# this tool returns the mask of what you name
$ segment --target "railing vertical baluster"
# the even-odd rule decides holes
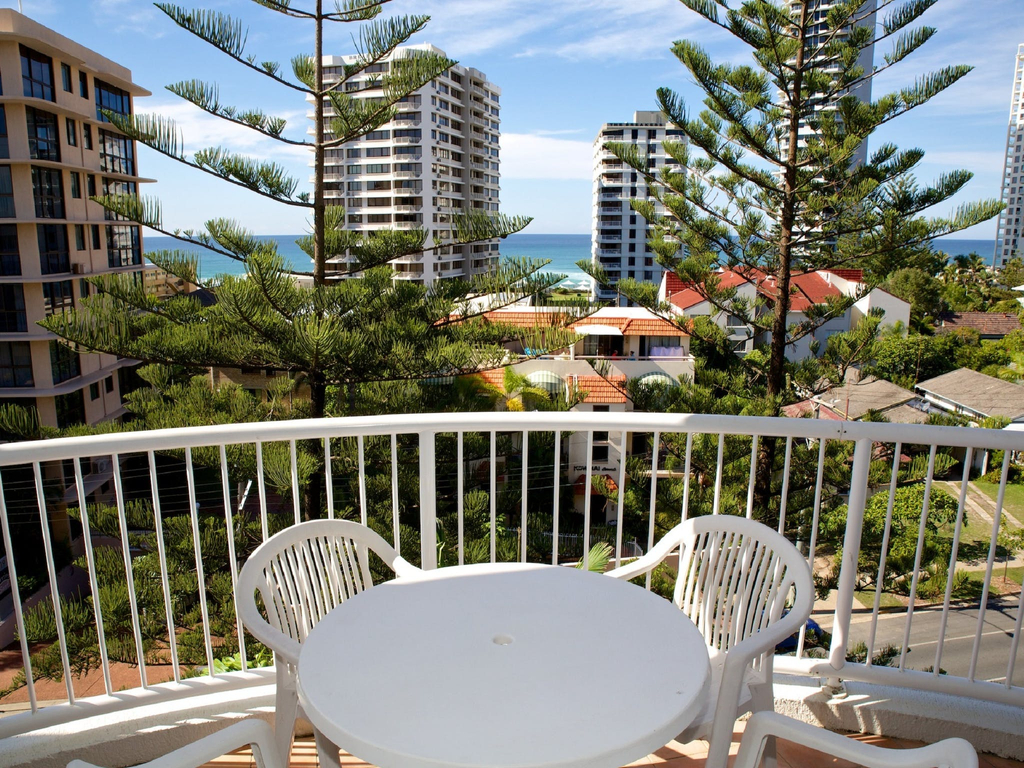
[[[521,546],[521,562],[527,562],[527,530],[528,518],[527,505],[528,473],[528,453],[529,431],[524,430],[522,436],[521,499],[521,528],[520,532]]]
[[[233,503],[231,497],[229,485],[229,475],[225,444],[220,444],[219,450],[226,531],[229,562],[229,568],[236,619],[236,628],[238,636],[239,650],[242,670],[247,671],[247,663],[244,632],[240,617],[239,606],[239,597],[237,589],[238,567],[235,544],[235,535],[232,512]]]
[[[586,467],[584,505],[583,555],[584,563],[589,566],[591,510],[592,471],[592,463],[594,436],[593,430],[587,430],[586,458]]]
[[[857,577],[857,570],[864,516],[872,448],[872,439],[862,438],[855,441],[849,501],[840,572],[829,657],[830,666],[838,672],[845,665],[850,623]]]
[[[259,497],[262,540],[266,541],[269,536],[269,531],[268,510],[263,457],[263,444],[259,440],[256,444],[256,456],[257,480]]]
[[[746,505],[746,519],[752,519],[753,515],[754,492],[755,488],[757,460],[758,444],[759,440],[757,435],[752,435],[752,443],[750,465]]]
[[[436,505],[437,501],[436,478],[436,433],[432,431],[422,431],[419,436],[419,472],[421,563],[423,569],[436,569],[438,565],[437,540],[437,516]]]
[[[651,493],[649,509],[649,521],[647,545],[647,552],[650,552],[654,545],[656,517],[657,483],[658,478],[660,441],[660,431],[654,431],[652,443],[653,449],[651,484]],[[651,573],[649,570],[645,577],[645,588],[650,590],[651,586]]]
[[[681,521],[686,521],[688,514],[688,506],[690,486],[690,476],[693,433],[688,431],[686,438],[685,447],[684,470],[684,484],[681,511]]]
[[[1005,451],[996,503],[985,574],[979,608],[979,612],[968,676],[969,681],[974,681],[984,625],[987,605],[994,564],[995,551],[997,546],[1007,483],[1011,451]]]
[[[621,556],[623,539],[625,486],[626,480],[626,451],[628,434],[624,429],[621,433],[618,487],[616,538],[615,564],[618,568],[621,564]]]
[[[823,437],[819,442],[818,458],[812,514],[810,537],[808,548],[808,564],[813,573],[822,495],[826,441]],[[801,627],[799,632],[796,653],[796,658],[802,658],[803,654],[806,632],[806,624]]]
[[[74,471],[77,495],[82,525],[82,536],[89,576],[90,590],[93,602],[93,610],[96,623],[97,640],[105,691],[109,696],[113,691],[110,673],[110,666],[106,643],[102,609],[90,523],[85,494],[80,457],[74,457]]]
[[[324,436],[324,456],[325,478],[328,519],[334,519],[335,517],[333,480],[330,438]]]
[[[198,591],[203,628],[203,634],[207,659],[209,676],[215,676],[211,631],[206,593],[205,574],[202,558],[201,539],[201,532],[199,524],[192,454],[192,448],[187,448],[185,452],[187,481],[190,515],[192,523],[193,541],[197,575]]]
[[[459,565],[464,565],[465,552],[464,531],[464,457],[463,432],[457,432],[457,495],[458,561]]]
[[[118,516],[121,538],[123,559],[125,566],[130,609],[132,619],[133,633],[139,665],[140,683],[143,688],[148,688],[146,669],[135,583],[133,566],[130,547],[125,501],[125,496],[123,491],[119,457],[116,453],[111,458]]]
[[[560,516],[559,491],[561,468],[561,434],[560,430],[555,430],[554,435],[553,491],[552,542],[552,565],[558,565],[559,520]]]
[[[934,443],[930,449],[928,466],[924,488],[924,496],[917,540],[914,567],[909,596],[902,648],[900,656],[899,669],[903,671],[909,647],[912,623],[916,600],[916,593],[919,580],[925,537],[927,530],[927,522],[930,506],[930,498],[937,447]]]
[[[973,448],[969,447],[966,452],[956,519],[948,569],[946,586],[937,640],[936,655],[932,671],[935,676],[939,675],[944,642],[950,609],[952,591],[963,523],[966,516],[966,501],[970,475],[970,471],[973,460]]]
[[[29,700],[30,711],[34,713],[38,710],[33,673],[22,608],[22,603],[13,546],[9,526],[8,513],[2,474],[0,474],[0,523],[5,551],[7,556],[7,565],[18,637],[23,664],[23,668]]]
[[[1024,589],[1022,589],[1019,594],[1016,619],[1011,644],[1004,687],[1008,689],[1012,687],[1012,680],[1014,672],[1016,659],[1020,645],[1022,629],[1022,621],[1024,621]]]
[[[63,615],[52,544],[52,534],[50,529],[49,516],[43,488],[41,466],[39,461],[33,463],[34,480],[42,534],[47,571],[50,588],[50,596],[53,609],[65,685],[69,704],[76,703],[71,674],[70,659],[68,651],[66,634],[63,621]],[[13,559],[13,551],[8,550],[9,559]]]
[[[724,433],[720,433],[718,437],[716,467],[716,471],[713,501],[713,509],[712,514],[715,515],[719,514],[720,510],[721,488],[724,468]]]
[[[302,521],[301,504],[301,500],[299,490],[299,480],[297,466],[297,451],[296,440],[289,440],[290,475],[291,473],[291,486],[293,501],[293,509],[294,523],[298,524]],[[315,510],[309,510],[309,514],[314,514]]]
[[[778,532],[784,534],[785,528],[786,515],[788,504],[788,497],[790,481],[793,439],[791,436],[786,438],[783,474],[783,481],[780,499],[779,523]]]
[[[391,461],[391,484],[392,506],[393,538],[393,544],[397,552],[401,553],[400,544],[400,525],[399,502],[398,473],[397,433],[392,433],[390,437]],[[421,537],[421,551],[423,541]]]
[[[368,519],[366,484],[365,469],[364,437],[361,433],[357,438],[359,476],[360,521],[363,525],[367,525]]]
[[[492,430],[490,434],[490,450],[489,473],[490,484],[489,490],[490,534],[490,562],[496,562],[496,530],[497,518],[496,511],[497,489],[496,456],[496,431]]]
[[[172,670],[175,682],[180,682],[180,670],[173,613],[173,603],[171,597],[162,518],[162,513],[155,456],[155,451],[147,451],[154,513],[154,528],[161,579],[161,586],[165,609],[165,618],[168,630],[168,641],[171,658]]]
[[[884,578],[888,547],[890,538],[895,496],[898,480],[899,469],[902,452],[902,442],[896,442],[894,449],[894,457],[889,488],[889,492],[881,548],[881,552],[874,599],[865,664],[869,667],[872,663],[872,659],[877,632],[877,625],[880,609],[881,594],[884,584]]]

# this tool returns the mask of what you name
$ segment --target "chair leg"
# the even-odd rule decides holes
[[[339,748],[323,735],[318,729],[314,728],[314,735],[319,761],[320,768],[340,768],[340,761]]]
[[[287,673],[278,672],[275,699],[275,717],[274,724],[275,744],[283,766],[288,767],[297,713],[298,700],[293,678]]]
[[[773,686],[771,682],[751,686],[751,708],[753,712],[765,711],[774,712],[774,697]],[[777,768],[777,757],[776,736],[769,736],[765,740],[762,756],[762,768]]]

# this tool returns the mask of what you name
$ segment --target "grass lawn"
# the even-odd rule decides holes
[[[1018,585],[1022,584],[1022,580],[1024,580],[1024,567],[1011,567],[1006,570],[1007,578],[1011,581]],[[1003,565],[997,560],[993,568],[993,580],[1001,580],[1003,576]],[[983,581],[984,571],[971,571],[970,576],[971,580],[980,583]]]
[[[855,590],[854,595],[856,600],[864,607],[870,610],[874,605],[875,591],[873,587],[863,589]],[[882,592],[880,602],[880,609],[904,607],[905,603],[891,593]]]
[[[1020,522],[1024,522],[1024,485],[1014,484],[1007,484],[1004,500],[1004,507],[1010,514]],[[998,495],[998,484],[975,480],[973,484],[995,502]]]

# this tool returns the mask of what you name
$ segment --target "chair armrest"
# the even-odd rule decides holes
[[[748,720],[734,768],[756,768],[760,760],[766,739],[773,736],[817,750],[836,758],[847,760],[867,768],[978,768],[977,754],[969,742],[958,738],[953,738],[915,749],[892,749],[867,744],[804,722],[797,721],[773,712],[757,712]]]
[[[274,746],[274,732],[266,722],[256,719],[249,719],[244,721],[235,723],[197,741],[187,745],[145,764],[140,768],[198,768],[241,747],[251,744],[258,768],[283,768],[280,758]],[[98,768],[92,764],[79,760],[73,760],[68,764],[68,768]]]
[[[625,580],[629,580],[652,570],[669,556],[673,550],[678,549],[682,543],[682,531],[684,523],[669,531],[647,554],[631,562],[606,572],[604,575]]]
[[[397,577],[402,578],[415,577],[423,573],[421,569],[410,563],[401,556],[397,556],[391,565]]]

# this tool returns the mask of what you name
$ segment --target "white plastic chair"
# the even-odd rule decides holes
[[[154,760],[140,765],[136,768],[198,768],[215,759],[247,745],[251,746],[254,760],[257,768],[286,768],[287,763],[282,763],[277,753],[274,741],[274,733],[268,724],[261,720],[251,719],[236,723]],[[66,768],[100,768],[94,764],[75,759],[70,762]]]
[[[849,761],[865,768],[978,768],[978,755],[970,743],[960,738],[950,738],[924,747],[907,749],[887,748],[864,743],[830,731],[771,712],[760,712],[754,714],[747,722],[734,768],[758,768],[766,743],[778,738],[811,748],[832,757]]]
[[[294,525],[271,537],[250,555],[238,577],[238,609],[243,626],[255,637],[274,651],[276,672],[275,735],[279,758],[287,765],[298,709],[296,674],[300,645],[312,629],[332,608],[373,585],[369,564],[369,553],[373,552],[400,577],[418,574],[420,569],[407,562],[377,533],[358,523],[341,520],[319,520]],[[318,746],[323,754],[333,749],[316,733]],[[255,598],[258,591],[267,616],[261,613]]]
[[[809,620],[814,598],[813,576],[805,559],[789,541],[767,526],[746,518],[725,514],[691,518],[672,529],[647,555],[611,571],[606,575],[627,580],[650,571],[679,549],[679,568],[672,601],[692,619],[706,640],[711,666],[711,678],[707,703],[693,723],[676,738],[682,743],[702,738],[710,742],[705,768],[726,768],[734,724],[738,716],[753,711],[773,711],[772,663],[775,646],[801,628]],[[792,594],[793,603],[786,613],[786,603]],[[773,755],[770,745],[766,756],[771,763]]]

